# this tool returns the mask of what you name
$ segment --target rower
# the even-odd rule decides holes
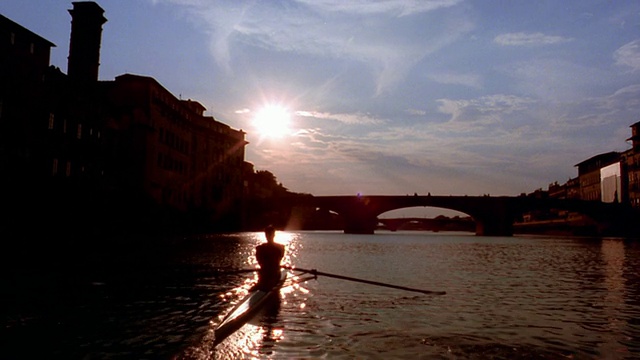
[[[266,242],[256,247],[256,257],[257,261],[260,266],[259,275],[259,279],[256,288],[263,290],[269,290],[279,282],[281,275],[280,263],[284,256],[285,249],[284,245],[275,243],[274,241],[275,235],[275,229],[271,224],[265,228],[264,234],[265,233]]]

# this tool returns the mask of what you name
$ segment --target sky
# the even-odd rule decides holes
[[[319,195],[414,195],[519,195],[576,177],[578,163],[600,153],[629,150],[630,125],[640,121],[640,1],[586,0],[481,0],[265,0],[104,0],[96,1],[105,11],[99,80],[111,80],[124,73],[152,76],[176,97],[200,101],[217,120],[247,133],[246,159],[258,170],[269,170],[289,191]],[[0,13],[55,44],[50,62],[66,73],[72,2],[59,0],[1,0]]]

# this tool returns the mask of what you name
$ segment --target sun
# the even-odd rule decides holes
[[[257,132],[261,137],[278,138],[282,137],[291,132],[289,126],[291,117],[289,111],[284,107],[277,105],[267,105],[256,113],[253,120],[253,125]]]

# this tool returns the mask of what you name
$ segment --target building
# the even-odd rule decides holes
[[[55,45],[0,15],[0,48],[0,166],[12,183],[3,184],[2,191],[15,195],[16,202],[30,208],[23,211],[33,216],[33,203],[50,203],[39,215],[46,216],[56,214],[81,214],[65,220],[72,224],[83,221],[100,221],[100,216],[122,212],[123,216],[143,216],[127,206],[128,201],[138,200],[161,209],[197,215],[201,221],[231,223],[231,219],[240,219],[246,134],[203,114],[206,110],[198,101],[178,99],[152,77],[124,74],[109,81],[98,81],[102,27],[107,21],[102,8],[93,1],[73,2],[67,75],[49,64],[50,49]]]
[[[549,198],[564,199],[568,198],[567,197],[567,188],[566,184],[559,184],[556,180],[556,182],[549,184],[547,193]]]
[[[578,176],[580,188],[580,198],[584,200],[600,201],[602,197],[601,180],[601,169],[607,166],[620,161],[620,153],[616,152],[608,152],[594,156],[575,165],[578,169]]]
[[[0,14],[0,166],[3,170],[2,182],[9,186],[30,178],[30,172],[36,159],[34,148],[38,145],[37,130],[40,124],[46,124],[47,115],[42,106],[41,100],[43,96],[45,75],[49,67],[51,49],[54,44],[5,17]]]
[[[580,199],[580,184],[579,179],[580,178],[576,177],[568,180],[565,185],[566,187],[566,193],[567,199]]]
[[[113,153],[107,171],[113,178],[110,182],[128,188],[143,192],[151,197],[159,205],[172,207],[183,211],[194,210],[210,212],[216,216],[232,210],[242,196],[243,186],[242,171],[244,162],[245,132],[234,129],[204,114],[205,108],[196,101],[178,99],[153,78],[124,73],[108,84],[106,107],[108,111],[106,129],[110,143],[109,147]]]
[[[631,142],[632,148],[623,153],[624,165],[626,167],[628,191],[628,200],[631,205],[636,208],[640,208],[640,122],[637,122],[631,126],[632,136],[626,140]]]
[[[621,160],[600,169],[601,200],[602,202],[611,203],[620,203],[623,196],[626,200],[626,196],[627,192],[622,184],[623,177],[622,175],[623,169]]]

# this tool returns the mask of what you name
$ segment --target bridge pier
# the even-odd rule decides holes
[[[348,212],[343,212],[344,228],[344,233],[349,234],[373,234],[378,223],[377,216],[371,214],[364,206],[355,206]]]
[[[377,223],[377,217],[369,217],[360,216],[356,217],[345,218],[344,229],[344,234],[374,234]]]
[[[476,223],[476,236],[513,236],[513,220],[502,217],[490,217],[482,219],[475,219]]]

